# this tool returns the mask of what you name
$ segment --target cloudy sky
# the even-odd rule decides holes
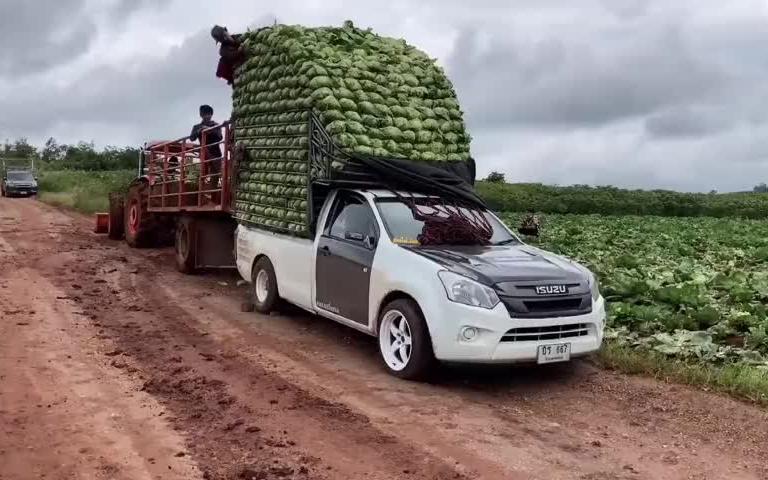
[[[315,25],[340,24],[346,19],[390,36],[403,37],[436,58],[453,80],[474,139],[472,149],[482,176],[492,170],[504,171],[508,180],[568,184],[579,183],[699,191],[748,189],[768,176],[768,0],[396,0],[382,1],[354,0],[0,0],[0,138],[26,137],[40,145],[51,135],[61,142],[92,140],[99,146],[137,144],[149,139],[181,137],[195,121],[199,103],[212,103],[220,120],[229,115],[229,86],[215,76],[217,49],[208,33],[212,24],[223,24],[235,32],[274,21]]]

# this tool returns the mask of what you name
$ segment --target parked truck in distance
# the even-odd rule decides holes
[[[35,196],[38,192],[38,187],[37,178],[34,171],[34,165],[25,161],[21,162],[2,159],[0,162],[0,196],[6,197],[23,196]]]

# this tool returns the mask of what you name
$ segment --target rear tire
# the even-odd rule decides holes
[[[122,194],[111,194],[109,198],[110,202],[108,224],[108,238],[115,240],[121,240],[124,235],[124,198]]]
[[[385,306],[379,317],[379,349],[381,358],[385,367],[389,373],[399,378],[409,380],[424,380],[430,377],[437,363],[434,354],[428,327],[418,306],[414,301],[407,299],[398,299]]]
[[[192,217],[184,216],[180,218],[176,227],[174,244],[175,250],[176,265],[179,272],[187,274],[193,274],[197,271],[196,256],[197,241],[196,234],[196,226],[195,221]]]
[[[256,311],[260,313],[267,314],[276,309],[279,303],[279,294],[275,271],[271,261],[266,257],[262,257],[255,263],[252,273],[252,280],[251,285],[253,306]]]
[[[149,186],[146,181],[140,181],[130,186],[126,200],[124,218],[124,229],[126,242],[132,247],[137,248],[144,248],[153,246],[155,242],[156,219],[152,214],[148,212],[148,196]]]

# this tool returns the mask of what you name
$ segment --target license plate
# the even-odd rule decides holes
[[[571,343],[564,343],[562,344],[556,344],[542,345],[538,346],[537,357],[537,363],[540,364],[570,361]]]

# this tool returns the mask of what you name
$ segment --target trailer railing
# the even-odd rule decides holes
[[[231,156],[232,135],[230,121],[222,124],[201,130],[199,143],[192,143],[187,136],[175,140],[149,145],[143,150],[142,173],[148,178],[149,186],[148,211],[153,212],[206,211],[211,212],[228,212],[231,204],[231,185],[232,167]]]

